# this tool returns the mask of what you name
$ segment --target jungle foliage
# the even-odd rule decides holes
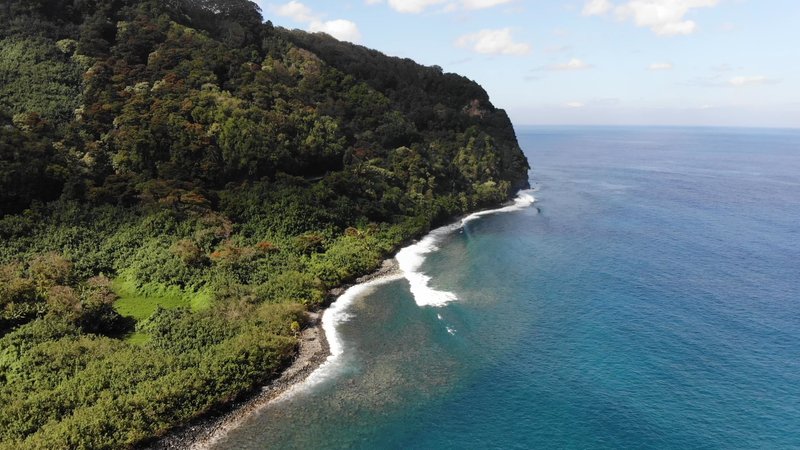
[[[370,272],[403,243],[460,214],[503,201],[526,184],[528,167],[505,112],[492,106],[485,91],[469,79],[319,35],[277,28],[264,21],[255,3],[244,0],[6,0],[0,7],[0,448],[115,448],[136,446],[244,394],[277,375],[296,353],[298,326],[306,326],[306,311],[325,304],[328,290]],[[154,310],[139,299],[170,299]]]

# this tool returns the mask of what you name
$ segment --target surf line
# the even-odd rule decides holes
[[[418,306],[440,307],[458,299],[454,293],[435,289],[430,286],[431,277],[427,275],[420,270],[428,254],[438,250],[438,243],[449,234],[462,228],[468,223],[484,216],[501,213],[517,211],[528,207],[535,202],[531,189],[519,192],[512,204],[500,208],[482,211],[471,214],[452,224],[441,227],[432,231],[418,242],[400,250],[395,257],[403,275],[409,283],[411,292]]]
[[[428,254],[438,249],[437,244],[449,234],[462,228],[465,224],[484,216],[521,210],[536,202],[531,189],[519,192],[511,204],[495,209],[485,210],[468,215],[454,223],[433,230],[419,241],[400,250],[395,257],[399,271],[387,274],[350,287],[341,295],[324,311],[321,321],[321,325],[328,343],[329,354],[325,361],[304,380],[290,388],[274,400],[286,399],[299,392],[306,391],[320,383],[335,377],[347,365],[342,358],[345,349],[338,327],[350,319],[349,308],[355,301],[370,293],[381,285],[404,278],[409,282],[412,295],[419,306],[440,307],[458,299],[454,293],[436,290],[429,285],[431,277],[419,271]]]

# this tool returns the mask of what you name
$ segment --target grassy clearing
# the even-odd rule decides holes
[[[151,336],[146,333],[138,332],[134,332],[129,334],[125,337],[125,341],[131,344],[138,345],[142,345],[150,341]]]
[[[185,292],[175,288],[163,290],[156,295],[147,295],[139,293],[132,283],[122,278],[117,278],[112,283],[112,288],[119,298],[114,304],[115,309],[120,315],[131,318],[138,322],[147,319],[159,308],[172,309],[182,307],[188,307],[195,311],[200,311],[209,308],[212,302],[211,294],[207,291],[193,292]],[[126,342],[136,344],[142,344],[148,341],[150,337],[145,333],[133,332],[125,337]]]
[[[191,297],[182,293],[177,289],[163,293],[156,296],[149,296],[140,294],[132,284],[126,280],[120,279],[115,279],[112,284],[113,291],[120,297],[113,305],[119,314],[126,317],[131,317],[137,321],[146,319],[152,315],[159,306],[166,309],[171,309],[182,307],[191,306]]]
[[[212,296],[210,292],[204,290],[191,294],[189,301],[190,306],[193,311],[201,311],[210,308],[212,304]]]

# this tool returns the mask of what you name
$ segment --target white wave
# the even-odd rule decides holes
[[[437,290],[431,287],[429,283],[431,278],[419,270],[426,259],[426,255],[438,249],[436,244],[448,234],[460,229],[467,223],[487,215],[516,211],[529,207],[535,200],[530,190],[520,191],[511,205],[495,209],[473,213],[457,222],[434,230],[427,235],[418,242],[400,250],[395,257],[398,262],[399,267],[410,286],[410,290],[418,306],[429,306],[440,307],[458,299],[453,292]]]
[[[536,201],[530,190],[519,192],[516,198],[514,199],[512,204],[507,206],[495,209],[487,210],[474,213],[462,219],[461,226],[469,222],[484,216],[501,213],[517,211],[531,206]]]
[[[449,334],[454,335],[456,334],[456,330],[453,328],[448,326],[446,329]]]
[[[361,284],[356,285],[349,288],[330,305],[324,312],[322,318],[322,326],[327,338],[330,353],[332,357],[338,356],[343,353],[343,344],[340,336],[337,330],[338,325],[348,321],[352,316],[347,311],[354,301],[373,291],[378,286],[399,279],[401,275],[397,274],[395,275],[379,277]]]
[[[273,401],[281,401],[289,398],[299,392],[304,392],[325,381],[333,378],[346,368],[346,362],[342,357],[345,351],[344,345],[337,327],[353,317],[347,312],[354,302],[373,291],[378,286],[405,277],[411,285],[411,291],[417,304],[421,306],[440,306],[457,299],[454,293],[435,290],[429,286],[430,277],[420,272],[419,269],[425,260],[425,255],[438,249],[436,243],[448,234],[462,228],[465,223],[485,215],[518,210],[530,206],[535,200],[529,191],[521,191],[512,205],[492,210],[475,213],[453,224],[434,230],[418,242],[399,251],[396,257],[401,273],[378,278],[350,287],[325,310],[322,317],[322,327],[328,343],[330,353],[325,362],[323,363],[303,381],[294,385]],[[447,332],[454,335],[456,330],[448,326]],[[436,316],[443,321],[441,314]]]
[[[323,313],[321,323],[329,348],[329,355],[324,362],[303,381],[294,385],[273,401],[279,401],[284,400],[299,392],[305,391],[325,381],[333,378],[343,370],[346,366],[343,362],[341,357],[344,353],[344,345],[338,327],[352,318],[348,310],[355,301],[370,293],[378,286],[402,278],[400,274],[381,277],[350,287],[331,304]]]
[[[435,244],[443,237],[456,229],[452,225],[435,230],[416,243],[400,250],[395,257],[400,269],[410,285],[410,290],[418,306],[441,306],[456,299],[455,293],[442,291],[431,288],[429,284],[431,278],[419,270],[425,260],[425,255],[439,249]]]

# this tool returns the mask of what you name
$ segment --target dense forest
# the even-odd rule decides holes
[[[132,448],[246,393],[274,377],[296,354],[298,329],[306,325],[306,311],[325,304],[329,290],[373,270],[400,245],[455,216],[502,202],[527,185],[528,167],[506,113],[492,106],[485,91],[469,79],[317,34],[272,27],[253,2],[241,0],[3,0],[0,9],[0,448]]]

